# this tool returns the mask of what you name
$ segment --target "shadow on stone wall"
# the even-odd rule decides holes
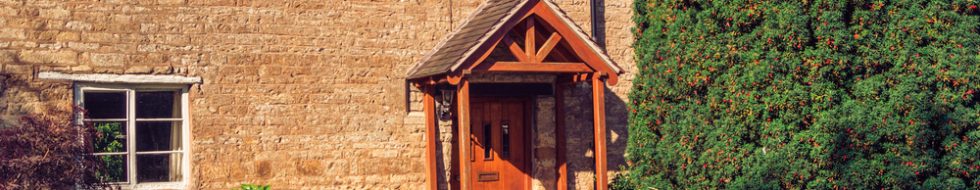
[[[568,160],[569,184],[568,189],[593,189],[595,177],[594,145],[592,89],[589,84],[580,84],[566,92],[566,110],[570,110],[566,113],[567,137],[567,151],[566,156]],[[607,179],[611,179],[614,175],[611,173],[618,173],[621,166],[625,166],[626,162],[624,157],[628,136],[628,108],[624,98],[616,94],[606,86],[605,91],[607,142],[607,167],[610,172]]]
[[[22,116],[34,114],[43,115],[49,115],[56,112],[60,113],[71,109],[71,107],[62,107],[50,104],[48,100],[50,96],[59,96],[57,92],[52,92],[59,89],[57,85],[39,83],[30,81],[30,74],[25,75],[2,72],[0,75],[0,127],[6,127],[16,125]]]

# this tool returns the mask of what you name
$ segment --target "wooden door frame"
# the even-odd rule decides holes
[[[524,133],[524,159],[525,161],[521,169],[523,172],[523,177],[524,189],[528,190],[532,189],[531,185],[533,180],[531,173],[533,170],[533,155],[532,157],[533,149],[532,142],[534,134],[532,133],[533,121],[535,120],[533,110],[534,112],[533,106],[536,102],[533,96],[478,96],[471,96],[469,102],[471,104],[476,102],[499,101],[521,101],[524,105],[524,126],[522,130]],[[468,169],[473,167],[467,159],[462,160],[460,160],[460,164],[466,164]],[[468,136],[473,139],[471,130]],[[472,114],[472,112],[470,111],[466,114]],[[467,116],[472,119],[472,115]],[[469,148],[472,146],[465,146]],[[470,123],[470,124],[472,128],[472,123]]]
[[[454,84],[446,80],[431,80],[414,82],[424,92],[423,102],[426,119],[426,153],[425,157],[426,163],[427,189],[438,190],[438,183],[436,145],[438,123],[435,117],[434,95],[439,91],[434,87],[438,84],[446,84],[455,86],[455,98],[452,115],[455,117],[453,122],[455,141],[453,148],[457,151],[451,160],[454,167],[453,174],[449,181],[450,189],[471,189],[469,182],[471,168],[469,164],[463,164],[462,161],[468,160],[464,157],[469,154],[470,141],[470,135],[463,136],[462,134],[471,134],[470,102],[474,99],[486,98],[488,96],[480,96],[472,97],[470,90],[472,85],[470,81],[464,78]],[[606,77],[601,73],[586,73],[588,74],[559,75],[553,84],[555,103],[555,112],[556,154],[557,186],[558,190],[567,190],[569,179],[567,152],[565,113],[565,91],[577,83],[590,83],[592,87],[593,115],[593,146],[595,153],[595,160],[596,189],[607,189],[607,186],[599,184],[608,184],[607,167],[605,93]],[[524,98],[527,103],[526,106],[534,106],[534,95],[515,97]],[[532,107],[525,117],[535,119]],[[528,135],[524,138],[531,144],[532,133],[525,131]],[[530,164],[534,161],[532,153],[526,153]],[[528,165],[528,170],[533,170],[533,165]],[[493,96],[497,98],[505,98],[509,96]],[[531,180],[531,175],[529,171],[527,179]],[[533,151],[532,147],[526,151]],[[527,125],[532,127],[533,123]],[[531,130],[528,126],[526,130]]]

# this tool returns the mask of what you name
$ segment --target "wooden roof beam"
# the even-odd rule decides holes
[[[561,62],[527,63],[529,62],[509,62],[499,61],[484,67],[479,67],[473,70],[476,72],[537,72],[560,73],[587,73],[594,72],[593,69],[584,63],[570,62],[565,63]]]

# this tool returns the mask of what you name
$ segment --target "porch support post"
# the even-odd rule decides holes
[[[458,136],[460,159],[460,186],[462,190],[470,190],[471,181],[470,151],[471,144],[470,119],[470,94],[469,83],[467,79],[462,79],[458,85],[457,98],[458,115],[457,116],[459,133]]]
[[[425,115],[425,122],[426,130],[425,134],[426,144],[426,171],[427,189],[432,190],[438,190],[438,184],[436,156],[437,152],[436,150],[437,136],[437,123],[435,111],[435,105],[434,94],[436,91],[432,85],[425,85],[424,90],[423,108]]]
[[[595,172],[596,179],[595,184],[597,190],[606,190],[608,186],[606,147],[606,129],[604,95],[604,82],[601,77],[601,73],[594,73],[592,79],[593,98],[594,128]]]
[[[564,80],[559,79],[555,84],[555,91],[554,96],[555,104],[555,129],[556,143],[557,177],[557,182],[556,186],[558,190],[567,190],[567,179],[568,177],[566,155],[566,142],[564,104],[564,91],[567,84]]]

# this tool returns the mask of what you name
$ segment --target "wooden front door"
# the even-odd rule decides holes
[[[529,144],[528,133],[530,117],[530,102],[526,99],[488,98],[474,99],[471,109],[472,119],[470,156],[468,162],[471,166],[471,188],[476,189],[529,189],[530,185],[529,171]]]

